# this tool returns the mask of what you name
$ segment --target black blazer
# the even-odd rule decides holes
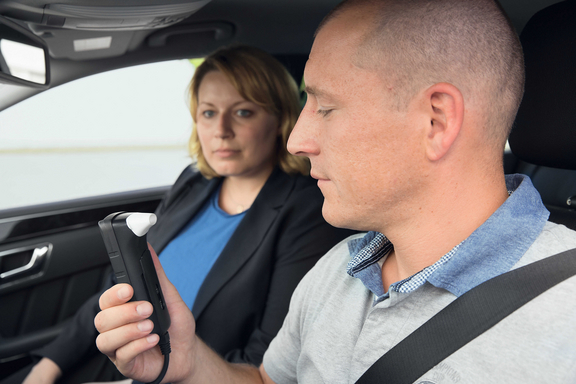
[[[287,312],[291,295],[301,278],[330,248],[353,232],[332,227],[323,220],[321,213],[323,198],[313,179],[300,175],[290,175],[275,169],[225,247],[200,288],[192,310],[196,323],[196,334],[228,361],[249,363],[259,365],[266,349],[280,328]],[[148,232],[148,240],[159,255],[166,246],[194,216],[219,186],[222,179],[207,180],[188,166],[182,173],[160,204],[156,212],[159,221]],[[98,310],[98,294],[82,307],[68,331],[38,353],[55,361],[64,371],[77,362],[93,345],[97,334],[93,325],[93,319]]]

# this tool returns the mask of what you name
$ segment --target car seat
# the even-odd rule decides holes
[[[576,1],[569,0],[552,5],[536,13],[526,25],[521,35],[525,58],[526,74],[525,93],[509,141],[512,152],[518,160],[513,167],[513,172],[528,174],[542,197],[543,202],[551,213],[550,220],[576,230]]]

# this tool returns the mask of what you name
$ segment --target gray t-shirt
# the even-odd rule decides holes
[[[366,287],[361,280],[347,274],[346,269],[351,256],[349,244],[359,241],[362,235],[356,235],[342,242],[332,250],[307,274],[293,294],[289,313],[282,328],[264,356],[264,366],[268,374],[277,383],[354,383],[377,359],[459,296],[461,292],[436,286],[427,281],[409,293],[390,290],[384,300],[374,300],[378,295]],[[576,383],[576,276],[542,294],[443,361],[419,379],[415,383],[438,384],[467,383]],[[508,269],[515,268],[576,247],[576,233],[562,226],[547,222],[537,236]],[[460,249],[466,249],[466,244],[461,244]]]

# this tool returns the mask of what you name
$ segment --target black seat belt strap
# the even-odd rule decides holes
[[[555,285],[576,274],[576,248],[513,270],[491,279],[470,290],[455,300],[376,361],[358,380],[357,384],[379,383],[394,384],[404,384],[413,383],[419,378],[443,360],[510,314],[531,300]]]

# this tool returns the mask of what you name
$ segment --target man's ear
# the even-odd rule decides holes
[[[426,131],[425,144],[427,157],[432,161],[436,161],[442,159],[449,150],[460,132],[463,123],[464,113],[464,101],[462,93],[454,86],[448,83],[437,83],[430,87],[425,93],[426,101],[429,105],[430,121],[429,125]]]

